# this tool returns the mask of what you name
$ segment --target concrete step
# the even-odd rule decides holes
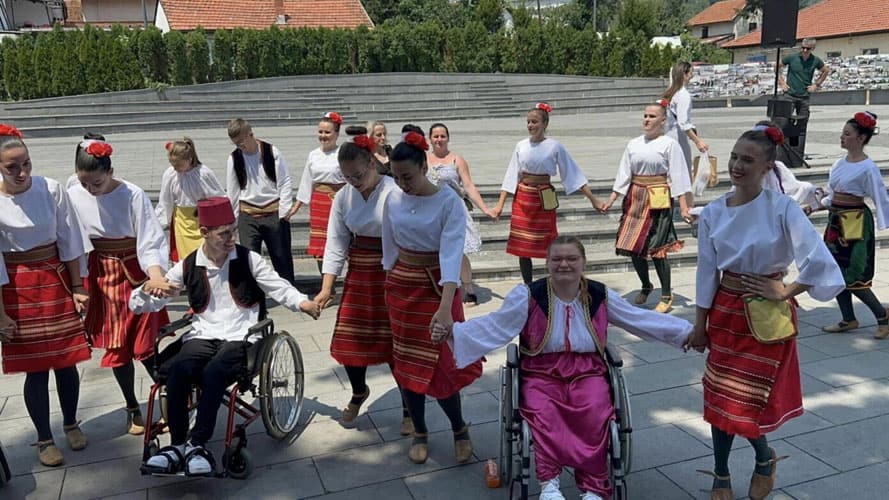
[[[18,121],[20,116],[73,115],[80,115],[92,113],[135,112],[180,111],[186,110],[193,111],[202,111],[206,109],[216,109],[220,107],[219,101],[205,100],[151,101],[147,100],[122,103],[105,103],[89,104],[85,103],[71,104],[49,104],[6,109],[0,105],[0,118]],[[343,102],[338,98],[321,98],[289,97],[285,99],[266,99],[256,98],[226,102],[225,107],[233,112],[243,110],[293,108],[299,108],[307,111],[313,109],[334,108]]]
[[[111,123],[156,122],[174,124],[198,118],[203,121],[220,121],[226,123],[233,117],[248,110],[235,110],[217,105],[212,109],[190,110],[173,109],[142,112],[120,111],[104,113],[89,113],[40,116],[16,116],[13,121],[21,130],[27,130],[33,127],[61,127],[81,125],[104,129],[103,125]],[[256,108],[249,110],[249,115],[251,122],[260,119],[295,120],[300,122],[309,121],[317,121],[327,108],[310,108],[295,106],[290,108],[278,107],[271,107],[267,109]],[[354,119],[354,113],[342,113],[345,118]]]

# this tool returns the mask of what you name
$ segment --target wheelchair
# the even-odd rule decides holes
[[[500,434],[499,465],[501,476],[501,483],[508,488],[508,499],[513,500],[516,486],[521,500],[527,500],[531,473],[531,453],[532,439],[529,424],[520,416],[520,370],[519,349],[517,344],[510,344],[507,348],[507,364],[500,367],[500,395],[499,402]],[[632,429],[629,395],[622,371],[623,362],[618,352],[606,344],[605,352],[611,395],[615,418],[610,427],[610,439],[608,458],[614,500],[625,500],[629,499],[626,479],[631,469],[632,447],[631,437]]]
[[[4,452],[3,449],[2,443],[0,443],[0,489],[11,480],[11,473],[8,461]]]
[[[301,351],[296,340],[285,331],[275,332],[272,319],[264,319],[249,329],[244,338],[244,354],[246,358],[244,368],[233,385],[228,388],[222,403],[228,410],[221,472],[217,472],[214,476],[246,479],[254,469],[254,460],[247,447],[246,427],[261,417],[267,433],[273,439],[281,441],[291,438],[296,432],[303,401],[304,385],[304,367]],[[144,463],[160,451],[159,436],[165,432],[165,422],[154,419],[156,400],[163,409],[165,402],[164,376],[160,372],[161,365],[178,353],[182,343],[181,336],[161,351],[160,344],[163,339],[176,336],[176,332],[191,326],[192,314],[187,315],[161,328],[156,343],[156,356],[152,374],[155,381],[151,388],[147,408],[141,471],[143,475],[156,474],[146,469]],[[194,386],[188,405],[189,413],[194,416],[201,389]],[[248,356],[247,341],[258,336],[253,356]],[[259,409],[255,403],[249,403],[242,397],[248,392],[259,401]],[[243,419],[235,426],[235,414]],[[253,381],[258,376],[258,387]],[[175,475],[184,475],[183,471]]]

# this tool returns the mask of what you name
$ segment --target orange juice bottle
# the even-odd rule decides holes
[[[486,483],[488,488],[500,488],[500,479],[499,468],[497,462],[493,459],[488,459],[488,460],[485,466],[485,473]]]

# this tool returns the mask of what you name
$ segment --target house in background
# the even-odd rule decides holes
[[[824,0],[819,3],[799,11],[796,40],[800,41],[805,38],[815,38],[817,42],[815,52],[820,58],[847,58],[862,55],[889,54],[889,4],[889,0]],[[735,40],[723,44],[722,47],[732,51],[734,62],[740,63],[749,61],[774,60],[775,49],[761,49],[761,32],[757,30]]]
[[[745,35],[751,31],[758,29],[761,21],[761,14],[758,12],[749,16],[739,14],[746,4],[746,0],[723,0],[713,4],[690,19],[687,23],[693,36],[706,43],[714,43],[718,44],[738,38]]]

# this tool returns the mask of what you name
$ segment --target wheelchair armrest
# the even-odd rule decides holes
[[[248,329],[247,333],[244,338],[245,343],[249,342],[250,337],[257,336],[264,337],[272,334],[274,330],[274,324],[272,319],[266,318]]]
[[[171,336],[175,336],[177,331],[190,325],[194,315],[190,313],[186,313],[183,317],[168,324],[160,328],[158,340]]]
[[[623,362],[618,350],[610,345],[606,344],[605,349],[605,353],[607,361],[610,366],[617,367],[619,368],[623,366]]]
[[[512,344],[512,343],[507,346],[507,366],[511,368],[519,368],[519,349],[517,344]]]

